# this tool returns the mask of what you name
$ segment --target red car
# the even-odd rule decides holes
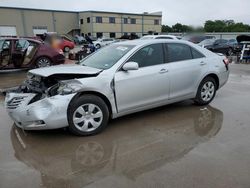
[[[24,38],[4,38],[0,39],[0,70],[19,69],[28,69],[40,67],[44,67],[48,66],[53,65],[63,64],[65,60],[65,55],[64,57],[63,53],[58,50],[53,49],[50,45],[47,44],[37,40]]]
[[[68,52],[75,47],[75,43],[71,41],[64,38],[62,38],[59,43],[59,48],[63,50],[64,52]]]

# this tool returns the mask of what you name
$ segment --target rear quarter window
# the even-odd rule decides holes
[[[204,58],[205,57],[202,53],[195,49],[191,47],[191,50],[193,58],[194,59]]]

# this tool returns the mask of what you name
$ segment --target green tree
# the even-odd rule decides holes
[[[174,32],[173,31],[172,27],[171,27],[167,25],[162,25],[162,32],[168,32],[166,33],[170,32]]]
[[[211,21],[213,20],[209,20],[205,22],[204,29],[207,32],[246,32],[250,31],[250,26],[246,24],[240,23],[235,23],[234,20],[219,20]]]

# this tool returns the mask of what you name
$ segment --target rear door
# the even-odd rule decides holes
[[[208,65],[205,56],[195,49],[186,44],[176,43],[168,43],[166,47],[168,62],[170,66],[169,68],[170,86],[170,94],[169,98],[171,99],[193,95],[196,92],[198,83],[200,79],[207,71]]]
[[[149,105],[152,105],[164,101],[168,100],[169,92],[169,84],[168,67],[169,65],[165,63],[163,44],[159,43],[160,44],[154,44],[144,47],[136,52],[127,62],[136,62],[140,65],[138,70],[127,71],[119,70],[115,75],[115,91],[117,102],[118,111],[121,112],[132,110]]]

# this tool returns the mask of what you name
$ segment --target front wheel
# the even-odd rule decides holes
[[[217,86],[215,81],[214,78],[210,77],[205,77],[207,78],[203,79],[198,88],[197,95],[196,93],[196,98],[194,100],[195,104],[200,105],[206,105],[210,103],[214,98],[216,94]]]
[[[106,104],[101,98],[94,95],[83,95],[83,96],[73,101],[71,105],[69,106],[68,115],[69,129],[73,134],[81,136],[87,136],[96,134],[102,131],[107,125],[109,118],[109,112],[108,108]]]

